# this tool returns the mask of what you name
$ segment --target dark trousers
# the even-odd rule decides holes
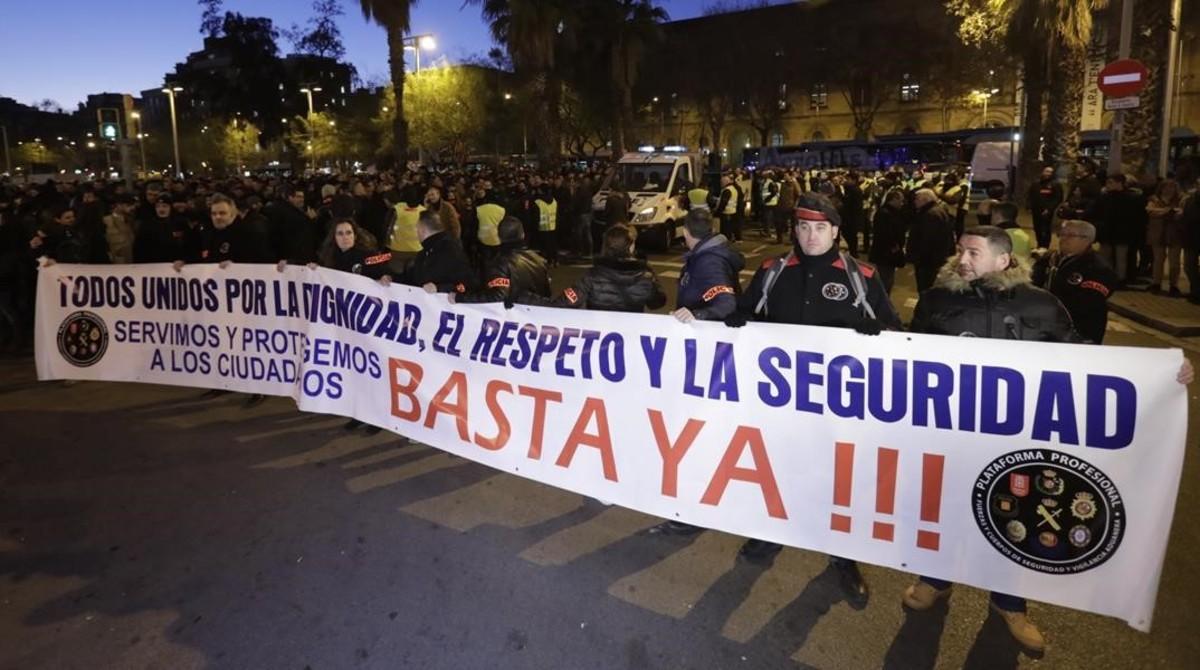
[[[914,268],[918,293],[924,291],[932,287],[935,281],[941,265],[916,265]]]
[[[1183,268],[1190,286],[1190,292],[1189,296],[1195,299],[1200,299],[1200,249],[1192,248],[1184,248],[1184,257]]]
[[[851,256],[857,256],[859,249],[859,241],[858,230],[856,226],[844,226],[841,232],[846,242],[848,251]]]
[[[876,269],[885,288],[886,292],[889,296],[894,285],[896,269],[895,266],[881,265],[876,264]]]
[[[1010,612],[1026,612],[1026,599],[993,591],[991,594],[991,601],[999,609]],[[939,590],[943,590],[949,588],[952,584],[951,582],[930,577],[922,576],[920,580]]]
[[[1033,224],[1037,246],[1040,248],[1048,248],[1050,244],[1053,220],[1053,216],[1043,217],[1035,215],[1033,218]]]
[[[764,205],[762,208],[762,233],[764,237],[769,235],[775,231],[775,223],[776,207]]]
[[[551,265],[557,264],[558,254],[558,234],[556,230],[549,230],[547,231],[539,231],[538,238],[539,246],[539,250],[546,259]]]

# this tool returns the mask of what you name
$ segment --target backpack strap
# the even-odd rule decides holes
[[[767,308],[767,304],[770,292],[783,270],[794,257],[794,251],[790,251],[785,257],[776,259],[775,263],[769,268],[767,274],[764,278],[762,289],[762,295],[755,308],[754,313],[766,315],[768,313]]]
[[[850,256],[843,252],[838,252],[844,266],[850,283],[855,293],[855,299],[853,306],[862,308],[865,315],[872,320],[877,318],[874,310],[867,299],[867,288],[859,264]]]

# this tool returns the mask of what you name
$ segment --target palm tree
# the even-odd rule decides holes
[[[1050,27],[1055,37],[1051,44],[1051,61],[1054,65],[1050,70],[1049,85],[1048,118],[1045,135],[1045,162],[1055,164],[1060,179],[1068,179],[1078,158],[1080,124],[1086,72],[1087,49],[1092,37],[1093,13],[1106,5],[1108,0],[1057,0],[1057,15]]]
[[[618,157],[626,151],[626,134],[633,124],[633,111],[632,92],[638,80],[640,64],[646,47],[662,38],[660,23],[669,20],[668,13],[648,0],[610,0],[605,8],[606,27],[603,38],[607,42],[616,109],[613,116],[614,126],[614,157]]]
[[[1042,134],[1047,134],[1047,157],[1073,163],[1078,151],[1078,128],[1081,105],[1086,47],[1091,37],[1092,11],[1106,4],[1106,0],[983,0],[987,10],[997,17],[1006,42],[1012,52],[1020,54],[1023,71],[1025,106],[1021,131],[1022,140],[1014,193],[1023,196],[1039,170]],[[1043,106],[1049,96],[1049,124],[1044,124]]]
[[[538,131],[538,153],[543,164],[548,164],[560,154],[560,106],[562,94],[561,79],[556,69],[559,40],[573,17],[576,6],[571,0],[466,0],[472,4],[480,5],[484,16],[491,24],[491,32],[495,40],[507,49],[517,73],[528,79],[530,96],[537,102],[532,106]]]
[[[1125,113],[1122,153],[1122,170],[1124,174],[1140,177],[1154,172],[1155,166],[1151,164],[1151,157],[1157,153],[1157,142],[1161,134],[1163,99],[1165,92],[1164,80],[1167,69],[1168,39],[1171,30],[1181,28],[1172,25],[1169,0],[1138,0],[1134,7],[1133,39],[1131,45],[1131,57],[1141,61],[1149,71],[1146,88],[1139,94],[1141,102],[1139,107]]]
[[[385,29],[387,37],[391,82],[395,97],[393,124],[393,159],[399,164],[403,164],[407,157],[408,149],[408,124],[403,111],[403,97],[406,74],[404,37],[410,31],[411,10],[418,0],[360,0],[361,9],[365,18],[369,21],[373,20]]]

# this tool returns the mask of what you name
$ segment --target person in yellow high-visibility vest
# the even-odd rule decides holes
[[[538,209],[538,247],[551,267],[557,265],[558,248],[556,228],[558,203],[555,199],[550,185],[546,184],[538,191],[534,202]]]
[[[709,210],[709,190],[698,185],[686,192],[689,210]]]
[[[737,189],[734,185],[732,174],[727,173],[721,176],[721,190],[716,209],[714,213],[719,219],[720,232],[733,242],[737,236],[736,224],[737,206],[739,199]]]
[[[391,222],[386,246],[392,251],[392,267],[398,272],[403,272],[422,249],[417,230],[417,225],[420,213],[426,209],[422,203],[411,207],[406,201],[395,202],[390,216]]]
[[[480,256],[484,263],[497,255],[501,243],[498,231],[499,225],[506,215],[506,209],[497,202],[492,191],[482,191],[477,201],[476,210],[478,225],[477,238],[479,242]]]

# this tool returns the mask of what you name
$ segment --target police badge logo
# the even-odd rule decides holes
[[[70,314],[65,318],[57,332],[58,350],[65,360],[77,367],[89,367],[99,361],[105,353],[108,345],[108,332],[104,321],[97,315],[91,312],[81,311]]]
[[[999,553],[1026,569],[1049,574],[1074,574],[1093,569],[1110,559],[1119,549],[1128,524],[1122,499],[1114,481],[1099,469],[1075,455],[1039,448],[1001,454],[985,466],[972,488],[972,509],[977,524],[985,538]]]
[[[1083,281],[1083,277],[1079,272],[1074,272],[1067,277],[1067,283],[1073,286],[1079,286]]]
[[[225,254],[229,253],[230,249],[230,244],[227,242],[222,242],[219,247],[219,253]]]
[[[843,284],[835,282],[829,282],[824,285],[821,291],[823,297],[829,300],[835,300],[839,301],[846,300],[849,296],[849,289]]]

